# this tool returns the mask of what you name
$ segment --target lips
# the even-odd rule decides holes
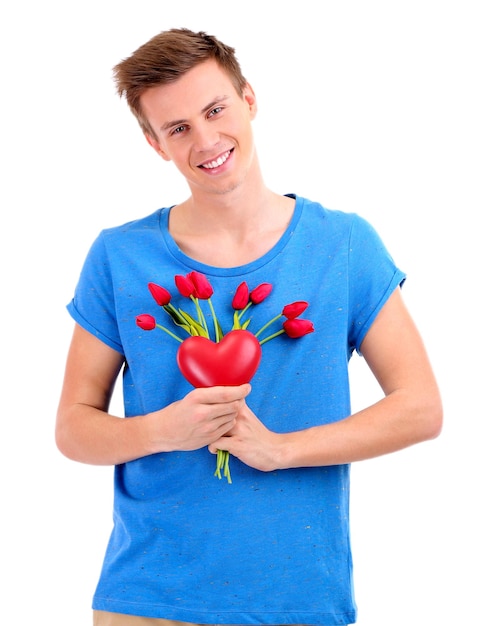
[[[217,168],[223,165],[229,158],[231,154],[232,150],[228,150],[215,159],[202,163],[199,167],[203,168],[207,170],[212,170]]]

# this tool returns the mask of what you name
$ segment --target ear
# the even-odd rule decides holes
[[[251,116],[251,120],[253,120],[257,113],[257,100],[254,91],[249,83],[246,84],[243,90],[243,96],[246,103],[248,104]]]
[[[145,132],[145,137],[150,146],[161,156],[164,160],[169,161],[171,160],[169,156],[161,149],[159,142],[150,135],[146,133]]]

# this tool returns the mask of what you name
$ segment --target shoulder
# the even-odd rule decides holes
[[[300,196],[296,196],[297,204],[301,206],[303,212],[307,213],[307,217],[316,217],[323,220],[328,220],[332,222],[336,222],[350,225],[354,220],[363,219],[357,213],[344,211],[331,208],[319,202]]]
[[[302,197],[297,197],[297,203],[301,211],[303,224],[308,228],[315,231],[320,229],[321,233],[327,230],[330,237],[339,235],[345,238],[350,237],[353,232],[373,232],[374,230],[370,223],[358,213],[339,210],[330,208],[318,202]]]
[[[150,232],[153,230],[159,230],[163,216],[168,210],[168,208],[161,208],[146,216],[114,226],[105,228],[101,231],[100,235],[106,239],[119,238],[120,236],[145,232]]]
[[[94,239],[87,255],[86,261],[104,265],[112,260],[119,260],[123,257],[134,256],[135,250],[141,250],[142,254],[155,243],[154,247],[159,245],[162,237],[161,226],[163,216],[168,209],[158,209],[151,214],[141,218],[126,222],[116,226],[103,228]]]

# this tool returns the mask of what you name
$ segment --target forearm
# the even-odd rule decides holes
[[[62,402],[59,407],[56,432],[57,445],[62,453],[73,460],[96,465],[116,465],[151,454],[163,452],[195,450],[210,444],[221,437],[232,428],[250,390],[250,385],[193,389],[183,398],[174,402],[159,410],[143,415],[121,418],[110,415],[104,410],[106,403],[102,402],[95,406],[79,402]]]
[[[93,465],[114,465],[126,462],[152,453],[149,424],[150,418],[146,416],[140,416],[132,418],[123,418],[112,415],[93,407],[81,404],[76,404],[64,411],[63,420],[59,419],[56,431],[56,444],[63,454],[72,460]]]
[[[307,466],[320,466],[342,464],[368,459],[394,452],[415,444],[438,436],[441,428],[441,406],[437,392],[428,395],[425,401],[415,402],[407,392],[396,391],[373,405],[337,422],[278,436],[276,443],[275,460],[278,469]]]

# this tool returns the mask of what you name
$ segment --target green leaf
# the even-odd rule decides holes
[[[201,325],[191,316],[183,310],[179,309],[179,313],[190,327],[194,336],[200,336],[208,338],[208,333],[206,329]]]
[[[232,330],[238,330],[242,328],[240,322],[239,311],[237,310],[234,311],[233,321],[233,325]]]

